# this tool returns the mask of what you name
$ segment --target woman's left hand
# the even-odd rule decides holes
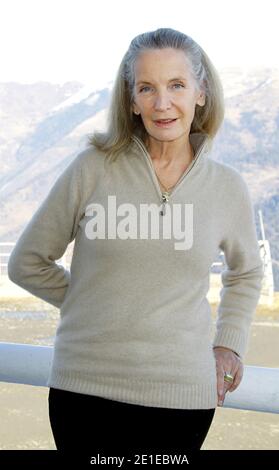
[[[227,391],[233,392],[239,385],[242,379],[243,375],[243,364],[239,356],[233,351],[227,348],[223,347],[213,347],[214,352],[216,361],[217,381],[218,406],[222,406]],[[226,373],[231,375],[233,377],[233,381],[230,383],[224,380],[225,375]]]

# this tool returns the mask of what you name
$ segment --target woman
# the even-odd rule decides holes
[[[55,340],[53,364],[48,382],[50,421],[57,448],[67,450],[85,448],[91,451],[176,450],[200,449],[208,432],[217,405],[222,405],[226,392],[236,390],[243,376],[242,360],[246,349],[250,323],[260,295],[262,271],[251,202],[246,184],[238,172],[229,166],[216,162],[209,157],[213,139],[222,123],[224,114],[222,89],[216,70],[202,48],[188,36],[169,27],[135,36],[122,60],[113,90],[107,131],[90,136],[89,146],[80,153],[59,178],[19,239],[9,261],[9,275],[12,280],[35,295],[60,308],[60,319]],[[217,326],[213,342],[211,336],[211,312],[207,297],[210,268],[221,249],[225,253],[227,268],[222,274],[223,287],[218,312]],[[70,273],[54,262],[61,257],[72,239],[75,243]]]

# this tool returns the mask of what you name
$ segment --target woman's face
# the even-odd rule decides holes
[[[170,48],[163,49],[152,49],[141,52],[136,61],[135,66],[135,80],[133,110],[136,114],[140,114],[147,133],[154,138],[161,141],[172,141],[182,137],[184,135],[188,138],[192,121],[194,117],[196,104],[203,106],[205,102],[204,94],[196,88],[194,79],[191,72],[191,66],[184,52]],[[167,118],[173,120],[164,122]]]

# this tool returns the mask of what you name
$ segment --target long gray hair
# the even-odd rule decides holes
[[[184,51],[192,67],[192,73],[198,89],[205,92],[205,106],[197,105],[189,134],[196,132],[207,134],[211,142],[219,130],[224,118],[224,99],[222,85],[217,71],[209,58],[202,48],[188,35],[170,28],[161,28],[154,31],[146,32],[135,37],[131,42],[120,64],[111,94],[108,116],[108,125],[106,131],[96,131],[88,137],[89,144],[104,152],[113,159],[122,151],[128,148],[131,143],[131,138],[134,133],[145,142],[147,133],[140,115],[134,115],[132,108],[132,104],[134,96],[135,80],[134,65],[139,53],[147,49],[156,49],[171,48]]]

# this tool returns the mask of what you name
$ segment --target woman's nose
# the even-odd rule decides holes
[[[171,106],[171,102],[169,94],[165,92],[166,93],[162,92],[163,93],[158,93],[155,99],[154,108],[159,111],[163,111],[170,108]]]

